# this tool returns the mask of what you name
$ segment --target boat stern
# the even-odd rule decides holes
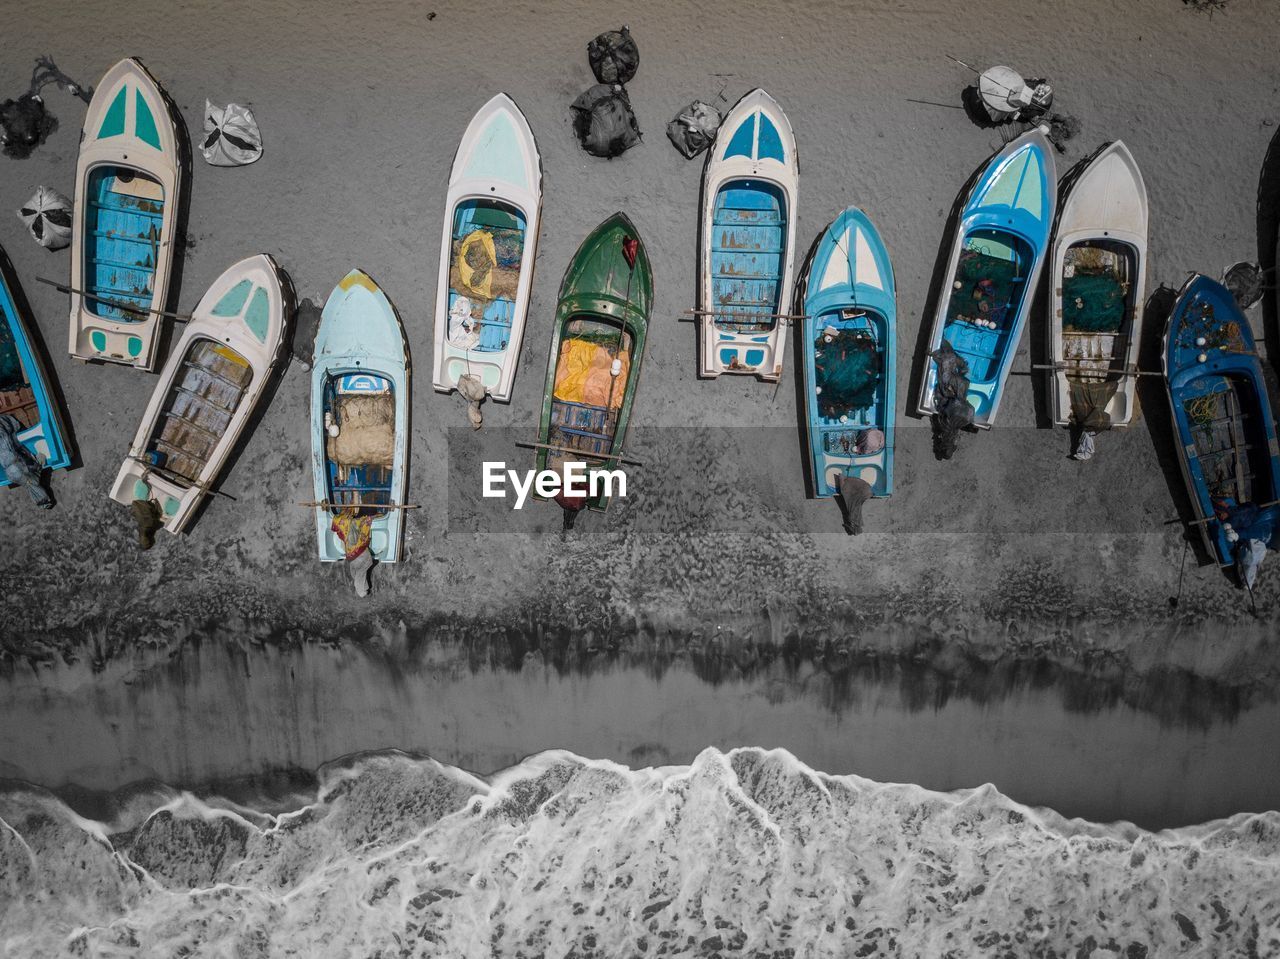
[[[119,363],[149,372],[153,371],[155,364],[156,322],[154,318],[137,323],[119,324],[107,322],[78,306],[72,312],[70,332],[71,345],[70,356],[81,360]]]
[[[160,519],[164,528],[174,534],[183,532],[204,495],[197,486],[183,486],[151,470],[148,466],[130,457],[124,461],[112,486],[110,498],[124,506],[131,506],[134,501],[142,500],[155,502],[159,510]]]
[[[702,378],[715,378],[722,374],[736,374],[753,375],[766,382],[777,382],[782,375],[783,357],[783,336],[781,323],[771,332],[756,334],[732,334],[717,328],[713,319],[705,318],[703,325],[704,343],[700,373]]]

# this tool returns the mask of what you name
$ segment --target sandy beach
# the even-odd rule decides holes
[[[757,85],[776,97],[795,127],[801,165],[798,241],[803,249],[846,204],[858,204],[880,225],[897,275],[899,408],[905,409],[918,373],[921,332],[949,213],[962,185],[1001,143],[997,131],[975,128],[959,107],[972,65],[1006,64],[1054,83],[1056,108],[1082,122],[1057,164],[1064,171],[1106,141],[1123,137],[1141,165],[1151,199],[1149,288],[1276,254],[1265,161],[1275,177],[1279,31],[1270,4],[1235,0],[1210,19],[1175,0],[1081,1],[1051,9],[999,1],[974,12],[917,3],[745,3],[718,12],[684,0],[620,9],[566,1],[484,12],[465,6],[270,2],[245,10],[137,2],[126,19],[108,5],[18,2],[10,14],[0,93],[20,94],[39,53],[88,84],[124,55],[139,55],[176,102],[195,141],[206,99],[250,105],[264,130],[265,157],[247,169],[214,169],[196,158],[177,306],[188,311],[227,264],[256,252],[271,253],[289,273],[304,305],[319,305],[349,268],[369,270],[404,319],[414,370],[409,521],[404,563],[375,570],[373,596],[359,601],[340,567],[317,562],[310,514],[295,504],[310,498],[307,369],[295,360],[222,484],[190,533],[139,552],[128,513],[106,496],[156,378],[119,366],[81,365],[66,356],[67,298],[34,278],[67,279],[70,253],[41,250],[12,215],[0,220],[0,239],[21,276],[66,400],[80,465],[51,479],[58,508],[44,515],[8,492],[0,685],[111,689],[119,674],[103,668],[142,649],[180,657],[187,640],[243,639],[250,672],[257,644],[351,643],[371,649],[395,632],[504,669],[531,651],[571,673],[597,653],[645,663],[673,651],[717,666],[694,675],[752,679],[753,664],[782,653],[836,675],[866,677],[869,663],[919,662],[963,688],[974,676],[956,662],[1043,665],[1060,695],[1084,709],[1119,702],[1173,725],[1212,725],[1275,698],[1280,684],[1280,563],[1264,567],[1254,612],[1225,575],[1190,552],[1176,609],[1186,504],[1160,381],[1144,382],[1135,426],[1102,437],[1093,463],[1071,461],[1066,431],[1046,429],[1047,397],[1039,378],[1012,376],[996,430],[964,438],[954,461],[935,460],[927,422],[900,414],[894,497],[866,507],[867,534],[847,538],[834,504],[806,499],[793,358],[778,389],[743,377],[698,381],[694,327],[677,319],[694,304],[700,159],[685,162],[664,138],[665,123],[695,96],[726,107]],[[522,465],[536,430],[557,284],[581,238],[615,209],[632,217],[653,259],[656,301],[630,447],[646,464],[632,476],[632,496],[563,537],[557,508],[537,503],[517,513],[480,498],[479,461],[497,456]],[[546,193],[532,303],[511,404],[485,404],[485,429],[471,433],[460,398],[430,391],[431,330],[444,195],[452,154],[472,113],[497,90],[510,92],[529,119],[543,157]],[[641,70],[629,87],[644,142],[614,162],[586,156],[572,136],[568,104],[591,83],[584,45],[597,32],[626,21],[641,47]],[[15,210],[40,183],[72,194],[82,103],[50,87],[45,99],[61,126],[27,161],[3,160],[0,208]],[[1043,307],[1037,308],[1013,369],[1044,361]],[[1277,355],[1273,302],[1248,312],[1255,334]],[[7,768],[22,769],[34,732],[12,738]],[[1154,365],[1160,330],[1147,326],[1141,357]],[[305,357],[313,330],[302,328],[294,352]]]

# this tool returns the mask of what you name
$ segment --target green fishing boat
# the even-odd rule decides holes
[[[643,356],[653,296],[652,273],[648,256],[632,222],[620,211],[607,219],[586,238],[571,261],[561,285],[549,356],[536,459],[537,469],[563,473],[566,463],[584,463],[587,476],[619,468]],[[566,510],[566,526],[583,507],[604,511],[617,488],[606,485],[600,476],[591,495],[573,496],[563,492],[554,498]]]

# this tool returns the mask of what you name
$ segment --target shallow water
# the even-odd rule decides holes
[[[538,751],[559,748],[636,767],[689,762],[705,747],[783,747],[817,770],[947,790],[991,783],[1017,801],[1096,821],[1128,820],[1148,828],[1182,826],[1244,812],[1280,809],[1280,767],[1267,751],[1280,732],[1280,703],[1263,701],[1228,721],[1197,727],[1162,723],[1151,714],[1120,705],[1089,711],[1071,710],[1058,689],[1024,684],[984,703],[953,695],[936,707],[908,700],[901,688],[852,671],[840,682],[814,666],[777,663],[742,678],[706,682],[684,661],[659,671],[607,662],[562,672],[530,653],[522,670],[472,668],[464,648],[432,642],[411,655],[401,650],[349,646],[239,647],[230,642],[189,643],[176,657],[140,650],[96,673],[83,666],[46,668],[0,680],[0,775],[46,786],[109,790],[144,779],[191,788],[315,768],[341,756],[368,750],[401,749],[482,773],[505,768]]]

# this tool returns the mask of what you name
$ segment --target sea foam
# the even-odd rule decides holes
[[[393,753],[369,754],[323,768],[314,801],[284,814],[270,814],[170,790],[156,794],[164,801],[144,813],[136,801],[121,803],[109,823],[84,819],[46,791],[14,785],[0,793],[0,956],[333,956],[726,956],[1263,956],[1280,954],[1280,812],[1246,816],[1153,834],[1128,824],[1096,825],[1019,805],[990,787],[946,793],[814,772],[783,750],[707,750],[690,765],[636,770],[559,751],[542,753],[487,779],[429,760]]]

